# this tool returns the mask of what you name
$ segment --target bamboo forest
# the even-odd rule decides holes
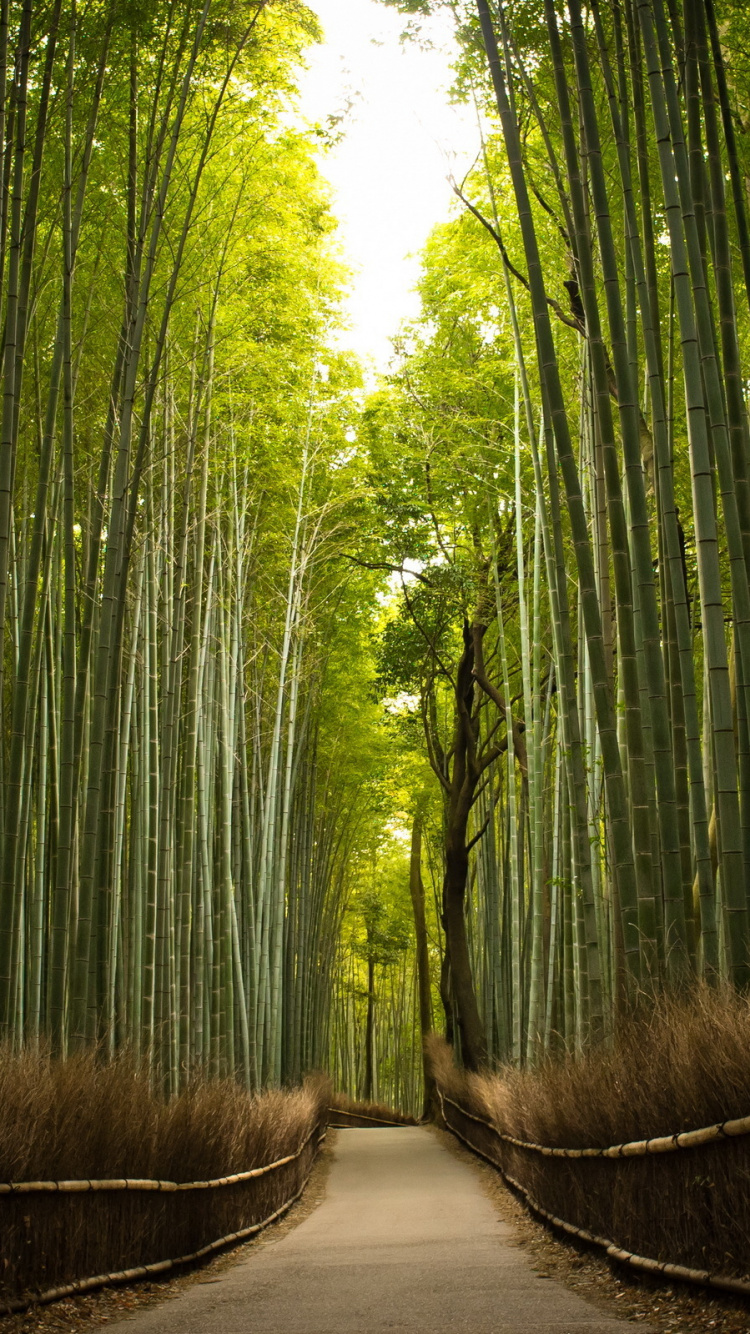
[[[747,409],[750,255],[746,121],[750,88],[746,12],[731,0],[635,0],[448,4],[456,32],[455,93],[476,113],[477,157],[421,255],[420,313],[401,327],[388,371],[370,386],[340,335],[346,274],[324,174],[326,128],[294,120],[295,80],[320,32],[314,10],[296,2],[4,0],[0,23],[2,438],[0,449],[1,794],[0,1009],[5,1039],[68,1054],[89,1044],[141,1053],[173,1092],[197,1069],[262,1088],[326,1067],[345,1090],[413,1110],[422,1098],[421,1033],[442,1028],[469,1069],[497,1061],[532,1065],[550,1050],[579,1051],[606,1038],[635,996],[704,981],[745,989],[750,978],[750,438]],[[429,4],[401,3],[416,22]]]
[[[654,1334],[743,1334],[750,1295],[750,9],[734,0],[0,0],[0,1333],[83,1329],[126,1314],[134,1334],[360,1334],[643,1329]]]

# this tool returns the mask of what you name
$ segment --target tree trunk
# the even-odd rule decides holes
[[[372,953],[367,958],[368,980],[366,1031],[365,1054],[365,1075],[363,1096],[366,1101],[371,1101],[373,1096],[374,1052],[374,1039],[375,965]]]
[[[454,1015],[451,982],[450,955],[446,937],[445,947],[441,964],[440,980],[439,985],[441,1001],[444,1013],[445,1040],[450,1046],[454,1046]],[[442,924],[445,931],[445,917],[443,913]]]
[[[468,872],[468,853],[466,849],[466,820],[460,811],[455,813],[453,829],[449,829],[446,847],[446,866],[443,887],[443,918],[451,965],[451,979],[460,1036],[462,1061],[467,1070],[477,1070],[486,1063],[487,1056],[485,1034],[477,1003],[472,974],[467,935],[464,906]]]
[[[410,888],[415,926],[419,1005],[424,1075],[424,1093],[423,1116],[426,1120],[431,1114],[435,1092],[435,1087],[424,1048],[425,1039],[432,1030],[432,1011],[428,948],[425,917],[425,900],[421,869],[422,815],[416,815],[413,822],[410,864]]]

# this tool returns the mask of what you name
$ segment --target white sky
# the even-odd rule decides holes
[[[308,0],[325,30],[326,42],[308,52],[309,68],[301,80],[301,111],[311,120],[322,122],[342,110],[350,98],[355,99],[342,142],[321,158],[321,169],[334,188],[334,211],[339,220],[344,255],[353,272],[353,290],[347,306],[352,328],[346,343],[374,370],[385,370],[392,350],[390,342],[402,321],[416,314],[419,305],[413,289],[420,268],[417,255],[433,226],[447,215],[452,197],[446,178],[450,171],[460,180],[478,152],[478,134],[471,110],[449,104],[450,64],[454,48],[449,14],[435,15],[426,27],[433,47],[426,50],[412,42],[399,43],[406,19],[377,0]]]

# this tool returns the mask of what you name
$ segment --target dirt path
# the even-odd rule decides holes
[[[539,1276],[513,1240],[512,1229],[499,1219],[472,1170],[450,1153],[426,1130],[413,1128],[341,1131],[324,1201],[298,1228],[239,1262],[208,1283],[193,1285],[172,1299],[113,1326],[128,1334],[374,1334],[391,1330],[394,1334],[507,1334],[531,1330],[539,1334],[620,1334],[628,1325],[602,1316],[593,1306],[551,1280]]]

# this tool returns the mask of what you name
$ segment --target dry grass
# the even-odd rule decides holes
[[[331,1110],[331,1124],[354,1127],[358,1126],[364,1128],[376,1121],[399,1125],[414,1125],[418,1124],[414,1117],[399,1111],[383,1103],[361,1100],[357,1101],[342,1093],[337,1093],[332,1096],[329,1106]],[[336,1109],[340,1109],[347,1114],[336,1119]]]
[[[138,1177],[180,1181],[203,1180],[248,1169],[284,1155],[301,1139],[328,1099],[325,1081],[307,1081],[305,1088],[250,1096],[233,1081],[195,1081],[186,1091],[168,1103],[153,1094],[146,1073],[126,1057],[105,1065],[90,1053],[74,1056],[65,1063],[31,1053],[16,1055],[0,1050],[0,1181]]]
[[[301,1089],[249,1095],[231,1081],[198,1081],[169,1103],[153,1095],[145,1073],[124,1057],[109,1066],[99,1063],[93,1055],[80,1055],[63,1064],[46,1055],[16,1054],[0,1052],[0,1181],[139,1177],[186,1182],[234,1174],[294,1153],[313,1129],[326,1125],[330,1087],[324,1078],[309,1079]],[[315,1134],[300,1158],[260,1178],[229,1187],[177,1194],[126,1193],[0,1196],[0,1305],[22,1293],[188,1254],[221,1237],[261,1221],[297,1193],[306,1178],[316,1153]]]
[[[750,1002],[745,998],[701,988],[686,999],[663,998],[622,1025],[615,1044],[598,1048],[582,1058],[551,1061],[536,1072],[502,1069],[497,1074],[470,1075],[455,1069],[449,1048],[437,1038],[430,1041],[431,1064],[440,1087],[464,1106],[491,1120],[500,1130],[519,1139],[560,1147],[602,1147],[630,1140],[667,1135],[750,1114]],[[697,1268],[741,1276],[750,1275],[750,1136],[655,1157],[620,1160],[554,1160],[501,1143],[491,1132],[465,1119],[458,1127],[473,1144],[495,1158],[548,1212],[613,1241],[627,1250]]]

